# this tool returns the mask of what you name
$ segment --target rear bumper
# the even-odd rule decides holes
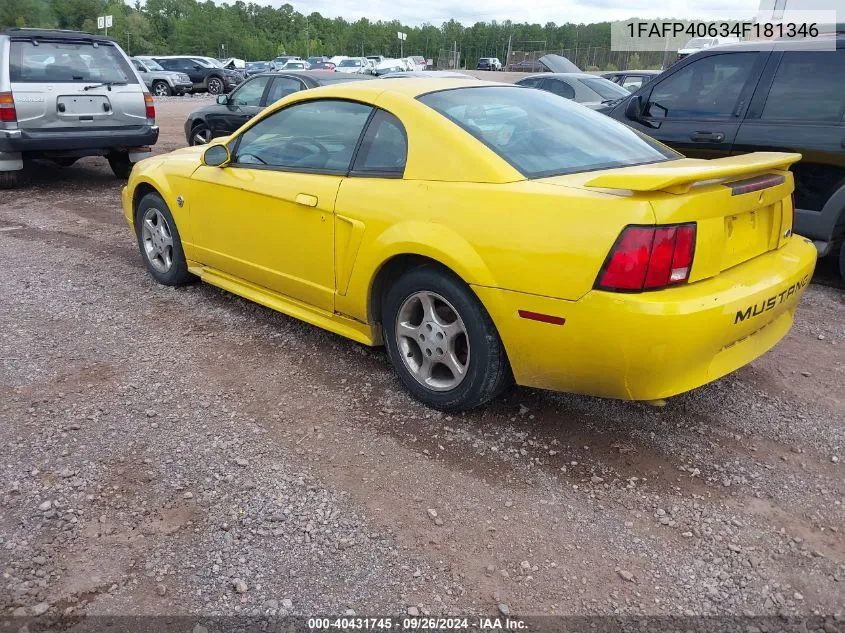
[[[810,241],[795,235],[784,247],[732,268],[711,279],[652,293],[626,294],[592,291],[577,301],[566,301],[489,288],[473,287],[499,328],[517,383],[528,386],[628,400],[648,400],[665,398],[702,386],[749,363],[773,347],[790,329],[799,298],[811,278],[816,262],[816,249]],[[566,318],[561,326],[520,318],[519,309]]]
[[[21,153],[38,152],[108,149],[115,150],[154,145],[158,140],[159,128],[155,125],[142,125],[138,126],[115,128],[80,128],[57,130],[0,130],[0,152],[17,152]]]

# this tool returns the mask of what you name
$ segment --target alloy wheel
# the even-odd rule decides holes
[[[199,126],[193,131],[191,139],[192,141],[192,145],[199,145],[208,144],[211,139],[211,130],[204,126]]]
[[[465,324],[454,306],[439,294],[428,291],[419,291],[407,297],[400,306],[394,327],[397,346],[405,366],[418,383],[434,391],[448,391],[457,387],[466,377],[470,359],[469,338]]]
[[[208,83],[208,92],[213,95],[217,95],[222,93],[223,89],[223,85],[221,80],[217,78],[211,78]]]
[[[152,207],[145,211],[142,221],[141,230],[142,243],[146,257],[152,266],[160,273],[167,273],[173,264],[173,242],[172,233],[165,217],[158,208]]]

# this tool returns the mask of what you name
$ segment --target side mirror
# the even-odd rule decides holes
[[[639,121],[642,119],[643,109],[642,97],[639,95],[634,95],[629,99],[625,109],[625,116],[630,120],[635,121]]]
[[[217,96],[216,100],[217,104],[224,105],[228,105],[229,103],[229,95],[225,94],[222,94]]]
[[[203,152],[201,160],[204,166],[225,167],[231,160],[231,156],[228,147],[224,144],[214,144],[209,147]]]

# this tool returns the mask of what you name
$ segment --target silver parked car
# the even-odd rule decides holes
[[[621,86],[605,78],[585,73],[544,73],[526,77],[517,81],[516,85],[538,88],[577,102],[594,110],[605,113],[609,111],[616,103],[630,95],[630,92]]]
[[[159,134],[153,99],[126,55],[112,38],[80,32],[13,28],[0,33],[0,188],[10,188],[20,183],[25,160],[45,158],[67,167],[84,156],[105,156],[116,176],[127,178],[134,163],[149,156]]]
[[[149,58],[141,59],[133,57],[131,61],[147,87],[156,96],[183,95],[191,90],[193,86],[192,80],[187,74],[179,72],[166,70],[154,60]]]

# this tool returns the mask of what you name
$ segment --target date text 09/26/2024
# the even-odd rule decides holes
[[[375,617],[371,618],[357,617],[321,617],[309,618],[307,624],[308,630],[313,632],[337,630],[343,631],[352,630],[444,631],[463,630],[500,630],[523,631],[528,630],[527,624],[523,620],[506,617],[409,617]]]

